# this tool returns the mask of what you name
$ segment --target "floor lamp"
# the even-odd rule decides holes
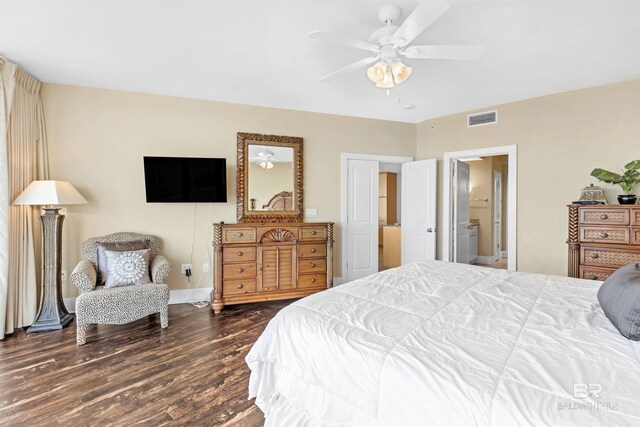
[[[28,328],[27,332],[41,332],[61,329],[68,325],[73,319],[64,306],[62,295],[61,264],[62,234],[62,225],[65,216],[60,213],[60,205],[83,204],[88,202],[69,182],[63,181],[43,180],[33,182],[14,200],[13,205],[32,205],[43,206],[44,214],[41,215],[42,245],[42,261],[41,290],[39,306],[34,323]]]

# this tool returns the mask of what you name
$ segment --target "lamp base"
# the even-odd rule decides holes
[[[39,319],[35,322],[27,329],[27,333],[45,332],[47,331],[60,330],[69,325],[74,319],[72,315],[68,313],[61,314],[59,321],[58,318],[46,320],[47,319]]]
[[[62,227],[64,216],[59,213],[60,209],[51,207],[44,208],[45,213],[41,215],[42,237],[42,282],[39,308],[32,326],[27,329],[27,333],[59,330],[70,324],[74,317],[67,312],[62,298],[61,263],[61,257]]]

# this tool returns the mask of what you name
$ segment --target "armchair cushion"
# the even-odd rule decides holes
[[[167,285],[163,284],[148,283],[143,285],[119,287],[110,289],[99,286],[94,291],[80,295],[76,301],[76,308],[78,327],[82,328],[90,324],[125,324],[136,320],[148,315],[166,310],[169,298],[169,291]]]
[[[103,284],[107,281],[108,275],[108,271],[107,258],[105,252],[107,250],[117,252],[123,252],[137,250],[148,249],[150,245],[150,239],[145,239],[145,240],[118,242],[103,242],[97,243],[97,255],[98,279],[98,284]]]
[[[149,271],[149,249],[129,251],[122,252],[105,250],[105,254],[107,259],[108,275],[105,284],[105,288],[145,284],[150,282]]]
[[[81,294],[93,291],[95,289],[96,283],[97,272],[94,266],[90,261],[86,260],[82,260],[78,264],[73,271],[71,275],[71,282],[79,289]]]
[[[163,255],[158,255],[152,260],[151,265],[151,278],[153,283],[165,283],[166,278],[170,274],[171,270],[171,265],[167,259]]]

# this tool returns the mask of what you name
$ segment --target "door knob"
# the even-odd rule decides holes
[[[432,233],[436,230],[434,228],[430,227],[428,229],[427,227],[427,231],[428,233]]]

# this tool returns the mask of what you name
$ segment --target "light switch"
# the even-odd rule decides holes
[[[313,218],[317,217],[317,209],[315,208],[307,208],[305,211],[305,216],[309,218]]]

